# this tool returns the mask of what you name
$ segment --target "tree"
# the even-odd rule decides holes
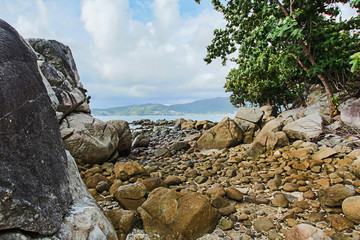
[[[212,4],[216,10],[222,13],[227,23],[224,29],[215,29],[213,41],[207,48],[207,56],[203,59],[210,64],[214,58],[221,58],[224,64],[230,59],[238,64],[238,68],[230,70],[225,86],[226,91],[232,92],[231,100],[234,105],[242,105],[247,101],[259,105],[270,104],[281,106],[285,106],[301,93],[304,85],[308,83],[320,81],[326,90],[329,107],[329,112],[332,117],[337,108],[331,100],[334,90],[330,73],[345,71],[349,64],[349,56],[359,49],[359,35],[356,30],[360,23],[358,16],[346,21],[339,18],[341,13],[337,4],[351,1],[315,0],[227,0],[212,0]],[[200,4],[200,0],[196,0]]]

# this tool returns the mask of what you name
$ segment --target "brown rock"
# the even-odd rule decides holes
[[[204,133],[196,143],[195,148],[202,150],[211,149],[221,149],[238,145],[243,139],[243,135],[242,131],[239,127],[234,121],[227,117],[226,117],[214,127]]]
[[[256,231],[260,232],[264,231],[268,231],[273,228],[275,228],[275,226],[271,220],[269,218],[265,217],[258,217],[254,222],[253,226]]]
[[[144,196],[145,196],[147,190],[145,185],[139,182],[135,183],[121,186],[115,191],[114,196],[116,199],[125,209],[130,210],[136,210],[145,200]]]
[[[155,238],[155,236],[160,236],[160,239],[195,239],[201,236],[207,232],[213,231],[216,225],[220,215],[216,209],[212,207],[208,199],[198,193],[194,193],[186,195],[182,195],[173,190],[162,188],[158,188],[151,192],[147,200],[138,210],[141,216],[144,226],[145,232],[150,235],[151,238]]]
[[[353,196],[345,199],[342,204],[342,209],[345,216],[356,223],[360,224],[360,196]]]
[[[284,207],[284,208],[288,206],[289,202],[287,198],[286,198],[284,194],[280,193],[276,193],[275,195],[274,193],[274,199],[272,200],[272,204],[275,206],[280,207]]]
[[[222,187],[214,186],[210,188],[206,191],[206,194],[210,196],[211,195],[216,195],[222,197],[225,195],[225,191]]]
[[[226,189],[226,197],[232,200],[238,201],[242,201],[243,199],[243,195],[240,191],[233,187],[230,187]]]
[[[179,184],[182,183],[181,179],[179,177],[175,176],[168,176],[165,180],[164,182],[166,182],[164,183],[168,185],[166,186],[177,185]]]
[[[144,179],[139,179],[138,181],[142,183],[146,186],[148,192],[150,192],[155,189],[159,187],[166,187],[166,184],[159,178],[148,178]]]
[[[101,181],[108,181],[106,180],[108,179],[99,173],[94,174],[96,175],[91,176],[85,180],[86,186],[89,188],[96,188],[97,184]]]
[[[283,186],[283,190],[289,192],[297,191],[299,187],[299,185],[297,184],[291,183],[287,183]]]
[[[110,220],[116,231],[121,231],[121,233],[127,234],[131,232],[136,222],[135,211],[126,210],[120,209],[115,209],[111,210],[105,211],[105,213],[109,220]]]
[[[337,184],[325,190],[324,193],[319,199],[322,206],[334,207],[343,205],[342,204],[343,200],[355,194],[355,191],[352,190],[343,185],[339,184]]]
[[[223,216],[227,216],[235,212],[236,212],[236,210],[235,206],[231,205],[229,205],[225,207],[219,209],[219,213]]]
[[[352,228],[354,227],[354,223],[352,221],[345,217],[338,215],[331,215],[327,217],[326,220],[331,222],[331,226],[337,231],[341,231]]]
[[[334,149],[330,148],[324,148],[312,155],[312,159],[315,160],[322,160],[336,154],[337,153]]]
[[[148,173],[146,171],[140,163],[131,161],[132,162],[119,162],[115,164],[114,168],[114,172],[117,178],[119,178],[122,180],[127,180],[131,177],[136,175],[140,175]]]

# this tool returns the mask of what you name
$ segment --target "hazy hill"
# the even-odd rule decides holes
[[[92,112],[93,115],[104,116],[114,115],[121,116],[146,115],[175,115],[198,114],[215,114],[232,113],[236,111],[236,108],[232,106],[232,105],[227,97],[217,97],[219,98],[208,99],[195,101],[190,103],[182,104],[177,104],[168,106],[160,104],[153,104],[135,105],[119,107],[115,107],[103,109],[93,109]]]

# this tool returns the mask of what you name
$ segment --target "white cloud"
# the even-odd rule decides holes
[[[124,94],[128,97],[157,98],[170,99],[176,97],[197,98],[201,95],[205,95],[209,98],[224,95],[223,86],[229,67],[224,69],[220,64],[213,64],[208,67],[202,59],[206,53],[205,46],[211,42],[213,30],[223,24],[222,16],[214,11],[206,10],[195,17],[182,18],[180,14],[178,0],[154,0],[151,6],[153,12],[154,20],[145,23],[132,19],[128,0],[83,0],[81,18],[86,29],[93,38],[93,52],[94,66],[101,75],[104,86],[110,84],[114,88],[107,88],[108,92],[102,92],[106,95]],[[99,87],[98,83],[90,83],[88,89]],[[120,89],[129,89],[126,93]],[[215,96],[209,95],[209,91]]]

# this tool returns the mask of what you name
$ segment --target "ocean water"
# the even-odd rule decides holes
[[[180,118],[196,120],[199,121],[204,120],[208,120],[214,122],[218,122],[222,120],[223,118],[228,117],[233,119],[235,116],[235,114],[221,114],[217,115],[181,115],[167,116],[163,115],[155,116],[93,116],[103,121],[114,120],[124,120],[130,123],[136,120],[147,119],[149,119],[153,121],[162,120],[175,120]]]

